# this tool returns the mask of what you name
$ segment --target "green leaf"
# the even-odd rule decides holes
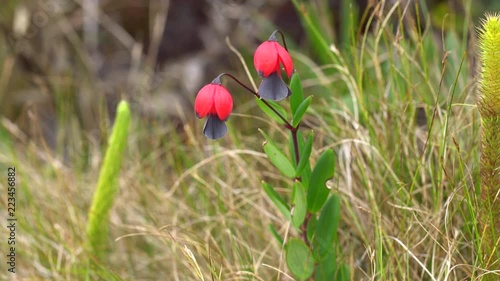
[[[286,254],[286,259],[288,267],[294,276],[299,279],[302,280],[308,279],[313,273],[314,269],[314,264],[315,262],[313,258],[310,250],[306,244],[302,241],[298,239],[294,238],[290,239],[285,248]]]
[[[288,134],[289,146],[289,150],[291,157],[293,161],[294,167],[296,168],[298,163],[296,163],[295,158],[295,151],[293,141],[292,133],[289,130]],[[302,154],[300,151],[301,148],[300,143],[300,137],[298,134],[297,137],[299,141],[299,149],[300,155]]]
[[[341,264],[341,265],[337,273],[337,278],[334,280],[345,281],[349,281],[350,279],[350,272],[349,267],[345,264]]]
[[[326,181],[334,176],[334,154],[332,150],[328,149],[322,153],[312,173],[309,185],[307,191],[308,209],[311,213],[315,213],[320,210],[323,205],[327,199],[330,190],[326,186]]]
[[[293,213],[292,216],[292,224],[296,227],[300,229],[300,227],[304,221],[307,211],[307,205],[305,188],[303,186],[301,182],[297,181],[296,181],[293,186],[292,200],[294,207]]]
[[[292,90],[292,94],[290,97],[290,104],[292,113],[294,116],[299,106],[303,101],[304,99],[303,90],[301,82],[300,77],[298,73],[294,73],[291,79],[290,86],[291,92]]]
[[[317,221],[317,217],[314,215],[310,217],[307,227],[307,237],[308,241],[313,241],[314,238],[316,225]]]
[[[279,234],[275,228],[271,223],[269,226],[269,229],[274,238],[276,239],[280,246],[284,244],[284,241],[280,234]]]
[[[312,175],[311,168],[309,164],[307,164],[306,167],[301,174],[302,183],[306,190],[308,190],[309,186],[309,183]]]
[[[331,251],[317,266],[315,272],[315,281],[323,281],[340,280],[335,278],[336,272],[337,270],[336,253],[335,251]]]
[[[285,124],[285,122],[271,109],[260,99],[256,97],[256,102],[263,112],[276,121],[281,124]],[[287,120],[288,116],[286,110],[277,103],[273,101],[269,100],[265,101],[278,112],[281,116]]]
[[[297,127],[298,125],[301,121],[305,113],[310,105],[312,100],[312,96],[309,96],[301,103],[295,112],[293,116],[292,125],[293,127]]]
[[[288,220],[290,220],[290,211],[285,201],[275,190],[271,185],[265,182],[262,182],[262,186],[265,192],[269,198],[283,215]]]
[[[311,131],[305,144],[301,146],[301,152],[299,164],[297,165],[296,172],[296,177],[300,177],[306,165],[309,165],[309,161],[310,155],[312,151],[312,145],[313,143],[314,135],[313,131]]]
[[[282,174],[290,178],[294,178],[295,174],[295,169],[292,163],[270,138],[268,135],[261,130],[259,130],[266,139],[266,141],[263,145],[264,150],[271,162],[275,167],[279,169]]]
[[[309,181],[311,176],[311,167],[309,163],[309,161],[306,161],[308,162],[302,165],[306,165],[305,166],[300,174],[304,188],[307,190],[309,185]],[[300,155],[300,159],[302,159],[302,155],[306,155],[306,151],[304,150],[306,142],[305,143],[304,137],[301,131],[297,131],[297,136]],[[289,144],[290,154],[292,155],[292,159],[295,159],[295,155],[291,133],[289,133]],[[296,168],[299,166],[295,165],[295,161],[293,161]],[[298,174],[297,172],[296,175]]]
[[[334,250],[333,244],[337,236],[337,229],[340,217],[340,198],[336,195],[332,195],[328,200],[322,209],[318,221],[316,225],[314,238],[313,242],[313,246],[315,257],[321,260],[328,255]]]

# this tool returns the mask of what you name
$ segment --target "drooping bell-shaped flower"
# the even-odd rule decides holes
[[[254,65],[258,73],[263,79],[258,90],[258,94],[264,99],[279,101],[291,95],[291,91],[290,90],[281,77],[281,65],[283,66],[288,77],[291,77],[293,70],[293,63],[290,55],[287,50],[280,45],[277,40],[275,34],[277,32],[273,32],[269,39],[261,44],[256,50],[254,56]]]
[[[227,132],[227,127],[225,123],[232,111],[233,105],[232,97],[228,90],[223,86],[221,84],[220,75],[209,84],[200,89],[196,97],[194,106],[196,115],[199,119],[207,117],[203,130],[205,136],[211,139],[218,139],[223,137]]]

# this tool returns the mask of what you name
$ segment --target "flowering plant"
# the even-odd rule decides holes
[[[257,102],[266,114],[284,126],[290,133],[291,138],[290,147],[292,161],[283,151],[264,131],[260,131],[265,139],[263,149],[272,164],[285,176],[291,179],[290,185],[292,190],[292,198],[286,198],[279,194],[273,186],[264,181],[262,186],[269,199],[298,232],[300,237],[283,238],[272,225],[271,231],[279,243],[284,246],[288,268],[297,279],[304,280],[314,275],[316,280],[349,280],[348,267],[337,264],[337,228],[340,217],[340,199],[336,194],[331,195],[326,183],[334,174],[335,155],[331,148],[322,153],[313,168],[311,168],[310,156],[313,148],[314,135],[312,131],[305,137],[300,130],[301,122],[311,103],[313,96],[304,97],[299,74],[294,74],[293,61],[287,49],[283,34],[277,30],[256,49],[254,56],[254,66],[262,81],[256,92],[230,74],[222,73],[199,91],[195,100],[195,112],[198,118],[207,118],[203,130],[204,135],[211,139],[220,139],[228,132],[225,122],[233,109],[233,102],[231,94],[222,84],[221,79],[226,76],[232,79],[257,98]],[[292,119],[288,121],[286,111],[278,102],[289,97]],[[289,86],[283,81],[281,67],[282,65],[286,74],[291,80]],[[277,32],[281,35],[284,47],[279,44],[276,36]]]

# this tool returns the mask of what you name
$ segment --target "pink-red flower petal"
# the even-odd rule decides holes
[[[284,66],[285,70],[286,74],[287,72],[288,77],[292,77],[291,76],[293,72],[293,62],[291,57],[287,50],[277,43],[275,45],[278,56],[281,63]]]
[[[195,112],[198,118],[202,118],[206,117],[203,133],[206,137],[214,140],[223,137],[227,132],[227,127],[225,122],[231,113],[233,108],[233,102],[232,97],[228,90],[221,85],[221,77],[225,74],[221,74],[214,79],[210,84],[206,85],[200,89],[195,99],[194,108],[195,106]]]
[[[215,85],[216,88],[214,98],[215,111],[220,120],[225,120],[228,118],[232,111],[233,107],[233,102],[232,97],[228,90],[224,87],[220,85]]]
[[[200,89],[195,99],[194,108],[195,106],[195,112],[198,118],[203,118],[210,113],[214,112],[215,111],[214,102],[215,86],[218,86],[213,84],[207,84],[209,85],[205,85],[202,89]]]
[[[279,69],[278,60],[278,53],[276,49],[275,44],[279,44],[274,41],[265,41],[257,48],[254,54],[254,65],[256,69],[260,76],[265,77],[269,76],[269,75],[277,70],[277,65]]]

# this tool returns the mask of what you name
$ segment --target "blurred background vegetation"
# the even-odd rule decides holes
[[[1,29],[0,54],[4,68],[0,90],[2,116],[15,123],[28,138],[43,142],[53,149],[66,146],[71,142],[70,130],[65,130],[74,122],[79,130],[74,133],[83,141],[101,139],[104,117],[112,118],[119,97],[125,97],[136,102],[136,109],[143,117],[165,121],[180,126],[192,118],[191,107],[193,98],[199,88],[222,71],[241,73],[238,61],[229,53],[225,39],[229,38],[250,62],[253,49],[275,29],[284,30],[291,45],[319,63],[323,63],[321,54],[308,39],[295,9],[291,1],[200,0],[128,1],[96,0],[51,0],[35,1],[7,0],[1,11],[0,25]],[[367,18],[379,2],[367,0],[319,0],[310,1],[318,12],[318,23],[324,34],[340,48],[347,48],[347,31],[354,27],[359,34],[367,31]],[[498,1],[487,0],[477,1],[468,9],[463,1],[430,0],[413,2],[405,0],[412,12],[407,18],[419,17],[420,29],[431,27],[439,41],[440,32],[462,27],[459,24],[469,16],[476,20],[485,11],[500,9]],[[357,12],[356,22],[351,27],[345,17],[352,9]],[[393,1],[386,1],[385,7],[390,7]],[[415,3],[421,11],[416,16]]]
[[[454,280],[474,276],[474,233],[467,228],[474,197],[463,190],[473,190],[477,176],[478,122],[474,99],[475,47],[474,27],[485,11],[500,10],[500,1],[436,0],[417,1],[329,0],[293,1],[279,0],[4,0],[0,12],[0,167],[15,166],[19,169],[19,272],[17,278],[64,280],[102,279],[151,280],[218,280],[273,280],[283,268],[279,247],[266,230],[271,223],[284,233],[287,224],[265,200],[259,185],[262,179],[283,185],[262,153],[258,127],[271,127],[274,136],[283,139],[283,131],[260,113],[251,96],[232,86],[236,110],[229,122],[231,136],[216,143],[205,140],[201,133],[201,123],[195,120],[192,105],[196,92],[221,72],[229,72],[248,81],[240,61],[228,47],[228,39],[248,63],[254,79],[259,80],[252,66],[252,51],[276,29],[283,31],[307,93],[314,95],[314,109],[305,125],[318,136],[317,149],[335,147],[340,168],[332,186],[344,195],[344,259],[351,267],[353,279],[402,280],[431,280],[421,264],[433,269],[432,274]],[[131,102],[134,124],[120,184],[121,190],[111,221],[110,260],[99,269],[89,269],[82,263],[82,243],[86,216],[109,131],[120,98]],[[447,223],[466,234],[451,233]],[[396,237],[407,246],[402,248],[390,237]],[[9,281],[11,276],[2,271],[1,278]],[[415,261],[410,252],[416,252],[420,263]],[[444,211],[451,211],[451,219],[444,217]],[[454,205],[447,201],[462,198]]]

